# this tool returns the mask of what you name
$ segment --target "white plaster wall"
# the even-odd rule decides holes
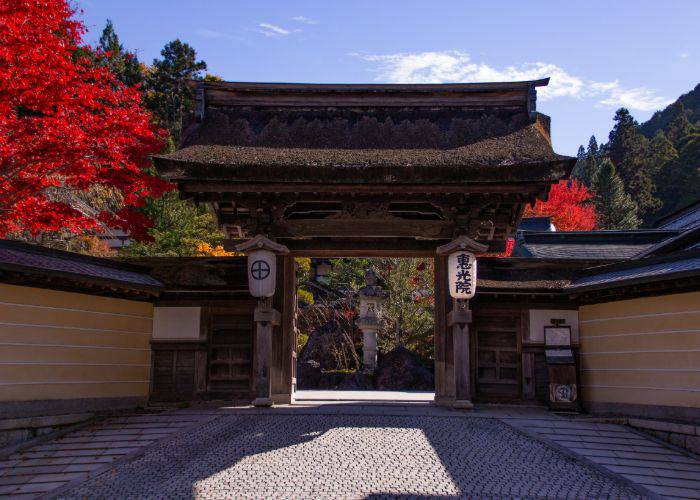
[[[154,307],[153,322],[153,339],[195,340],[200,338],[200,327],[201,307]]]
[[[544,343],[544,326],[552,326],[551,319],[565,319],[564,325],[571,327],[571,333],[572,343],[577,344],[579,341],[579,331],[578,310],[555,310],[531,309],[529,312],[529,337],[527,341],[537,343]]]

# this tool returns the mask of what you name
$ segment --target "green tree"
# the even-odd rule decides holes
[[[648,160],[650,165],[649,170],[653,175],[658,174],[666,163],[675,159],[678,158],[678,153],[672,141],[668,139],[664,131],[659,130],[654,136],[650,143]]]
[[[599,217],[598,224],[599,228],[608,230],[633,229],[638,227],[640,222],[637,215],[638,208],[632,199],[625,191],[624,185],[612,161],[608,159],[602,162],[593,181],[593,189],[594,193],[593,202]]]
[[[590,189],[598,168],[599,158],[599,148],[595,136],[591,136],[588,147],[585,160],[584,161],[582,175],[580,179],[585,186]]]
[[[598,166],[600,153],[595,136],[591,136],[587,150],[584,150],[583,146],[580,146],[577,158],[577,162],[571,175],[578,180],[590,190]]]
[[[637,123],[626,108],[619,108],[614,118],[615,124],[609,136],[609,141],[606,147],[607,155],[617,168],[626,190],[635,202],[641,214],[648,216],[658,210],[661,204],[660,200],[655,196],[656,188],[653,178],[653,174],[648,157],[649,151],[649,140],[639,132]]]
[[[142,83],[144,79],[144,74],[143,67],[134,53],[126,51],[120,42],[113,25],[112,21],[108,19],[105,27],[99,40],[98,45],[104,55],[106,63],[121,82],[130,87]]]
[[[693,132],[693,127],[688,118],[688,113],[680,100],[675,107],[673,117],[666,128],[666,134],[670,141],[671,141],[675,144],[685,137]]]
[[[433,356],[434,293],[432,260],[412,258],[358,258],[356,259],[334,259],[332,271],[328,276],[328,284],[330,289],[341,292],[345,290],[356,291],[364,285],[364,274],[366,269],[371,267],[381,279],[381,283],[389,293],[389,297],[381,310],[383,325],[378,334],[378,344],[381,352],[387,352],[400,345],[412,350],[428,362]]]
[[[374,264],[375,270],[383,277],[389,296],[381,310],[381,315],[384,320],[384,327],[378,334],[378,343],[381,350],[386,352],[399,346],[404,346],[414,351],[425,360],[432,358],[433,354],[434,298],[433,270],[432,261],[415,258],[386,258],[376,260]]]
[[[214,215],[204,207],[195,207],[186,201],[179,199],[176,192],[169,192],[161,198],[149,203],[145,208],[145,212],[154,222],[154,227],[148,231],[154,241],[146,243],[134,243],[124,248],[123,252],[127,255],[136,256],[193,256],[199,254],[200,245],[207,244],[214,248],[222,243],[224,236],[218,229]]]
[[[596,160],[600,157],[600,152],[596,137],[592,135],[589,140],[588,148],[587,151],[587,155],[596,159]]]
[[[572,171],[571,176],[576,179],[582,182],[582,178],[584,169],[584,162],[586,158],[586,151],[582,144],[580,145],[577,153],[577,161]]]
[[[663,166],[658,175],[659,179],[660,195],[664,202],[663,212],[669,213],[700,199],[700,130],[695,130],[678,141],[678,154],[676,158],[668,162]]]
[[[187,85],[187,80],[201,80],[203,71],[207,69],[206,63],[201,60],[197,61],[196,51],[188,44],[177,39],[166,44],[161,53],[162,59],[155,59],[147,77],[147,87],[145,98],[147,105],[153,112],[158,122],[170,132],[171,142],[169,148],[173,149],[180,141],[182,128],[182,117],[194,110],[194,97],[193,90]]]

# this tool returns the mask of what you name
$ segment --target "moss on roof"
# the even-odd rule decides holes
[[[548,138],[537,122],[514,132],[497,137],[492,137],[461,147],[449,149],[387,149],[289,148],[255,147],[215,145],[192,145],[167,155],[160,155],[155,157],[157,164],[182,163],[239,166],[293,166],[332,167],[353,166],[357,167],[390,166],[500,166],[570,160],[571,158],[554,153]]]

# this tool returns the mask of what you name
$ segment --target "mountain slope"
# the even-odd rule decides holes
[[[694,89],[687,93],[680,96],[676,101],[665,108],[664,110],[658,111],[646,122],[640,126],[640,132],[650,139],[660,129],[666,129],[668,125],[675,116],[677,108],[682,104],[688,114],[688,119],[692,124],[696,124],[700,123],[700,83]]]

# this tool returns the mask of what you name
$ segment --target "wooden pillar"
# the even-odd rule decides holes
[[[452,328],[453,336],[454,372],[455,386],[455,398],[452,406],[461,409],[472,409],[473,405],[471,401],[472,395],[471,387],[470,350],[470,337],[469,326],[471,322],[471,312],[468,308],[468,302],[463,302],[453,301],[453,308],[448,317],[448,326]]]
[[[447,326],[447,317],[451,308],[451,302],[449,295],[447,273],[447,256],[437,256],[434,260],[434,272],[435,308],[434,327],[435,391],[435,404],[442,406],[452,406],[455,398],[454,359],[454,350],[452,329]]]
[[[468,300],[452,300],[451,296],[458,291],[449,289],[448,263],[452,255],[457,256],[457,252],[485,252],[488,247],[462,234],[450,242],[436,248],[435,269],[435,314],[436,378],[440,377],[439,385],[436,379],[436,403],[442,406],[453,406],[459,408],[472,408],[471,399],[472,378],[470,371],[470,342],[468,325],[471,321],[471,313],[468,308]],[[460,290],[460,295],[465,295],[464,291]],[[474,297],[473,292],[467,296]],[[439,353],[438,346],[442,349]]]
[[[280,325],[281,313],[273,307],[280,301],[285,301],[284,295],[279,293],[280,285],[284,291],[287,285],[286,272],[288,265],[284,256],[289,255],[289,248],[271,240],[261,233],[254,237],[236,246],[236,251],[248,253],[248,284],[252,295],[260,298],[254,312],[254,320],[256,324],[254,363],[254,385],[255,399],[253,404],[257,406],[271,406],[274,401],[274,391],[280,384],[284,353],[279,341],[274,340],[274,327]],[[275,293],[277,303],[273,304]]]
[[[281,312],[281,323],[274,331],[272,342],[273,359],[272,374],[272,399],[275,404],[290,404],[293,398],[295,365],[296,361],[296,334],[295,329],[296,295],[296,276],[294,258],[287,255],[277,257],[277,290],[275,294],[275,308]]]
[[[280,317],[279,312],[272,308],[271,299],[261,299],[254,311],[254,320],[256,324],[255,354],[254,357],[254,373],[255,381],[254,385],[255,397],[252,405],[259,406],[270,406],[273,404],[272,393],[272,377],[271,373],[272,357],[272,349],[273,327],[280,324]]]

